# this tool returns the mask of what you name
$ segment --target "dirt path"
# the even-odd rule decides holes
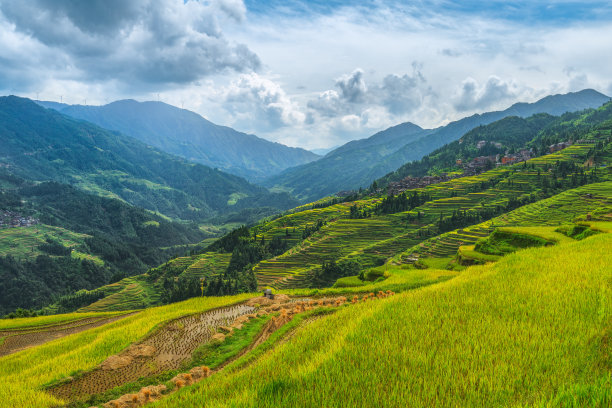
[[[8,330],[0,331],[0,338],[6,337],[0,346],[0,357],[20,351],[30,347],[36,346],[65,336],[94,328],[126,317],[133,314],[133,313],[110,317],[94,318],[89,318],[72,321],[68,323],[55,325],[51,326],[35,327],[24,329]]]
[[[181,318],[174,320],[139,343],[131,346],[122,353],[110,357],[95,369],[73,380],[50,389],[50,393],[59,398],[67,400],[74,400],[94,394],[99,394],[121,385],[135,381],[142,377],[154,375],[165,371],[179,368],[182,363],[189,360],[197,347],[211,339],[216,332],[218,327],[230,325],[237,317],[253,312],[255,308],[245,305],[235,305]]]

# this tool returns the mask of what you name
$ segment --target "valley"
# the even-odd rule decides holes
[[[610,253],[612,226],[612,102],[597,108],[556,116],[544,115],[504,119],[466,133],[459,139],[374,181],[369,188],[329,197],[271,214],[249,225],[217,226],[158,215],[117,199],[90,194],[58,182],[33,182],[6,172],[2,199],[12,210],[41,221],[33,226],[0,230],[14,256],[38,266],[46,256],[53,262],[75,262],[108,271],[124,268],[119,249],[128,245],[146,267],[108,282],[52,297],[37,312],[44,315],[0,320],[0,399],[11,406],[63,407],[288,406],[480,406],[487,405],[606,406],[610,400],[608,345],[612,274]],[[475,169],[464,164],[500,154],[500,158]],[[503,160],[511,151],[530,151],[519,160]],[[152,246],[150,252],[139,250],[144,242]],[[262,296],[263,289],[272,289],[272,297]],[[105,249],[103,242],[123,242]],[[225,232],[219,239],[205,234]]]

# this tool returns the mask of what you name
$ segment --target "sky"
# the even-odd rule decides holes
[[[369,136],[388,127],[408,121],[429,129],[475,113],[504,109],[516,102],[533,102],[545,96],[591,88],[612,96],[612,2],[588,0],[392,1],[192,0],[0,0],[0,93],[77,104],[100,105],[120,99],[157,100],[197,112],[213,122],[288,145],[309,148],[327,148]]]

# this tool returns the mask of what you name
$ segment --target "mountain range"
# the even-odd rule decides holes
[[[200,164],[193,163],[164,152],[131,137],[104,129],[85,121],[73,119],[54,110],[45,108],[28,99],[11,96],[0,98],[0,133],[2,140],[0,147],[0,164],[14,174],[27,180],[42,181],[54,181],[72,185],[99,195],[118,199],[174,219],[199,220],[252,207],[273,207],[277,209],[291,208],[296,202],[286,194],[271,194],[264,188],[251,184],[244,179]]]
[[[285,169],[316,160],[321,156],[306,150],[287,146],[260,138],[254,135],[240,132],[228,127],[214,124],[196,113],[160,102],[138,102],[134,100],[119,100],[103,106],[70,105],[53,102],[38,101],[43,106],[54,109],[66,115],[93,123],[106,129],[118,131],[171,154],[243,177],[251,181],[260,181]]]
[[[303,201],[312,201],[339,191],[366,187],[375,180],[409,162],[420,159],[427,154],[444,145],[458,139],[467,132],[479,126],[488,124],[510,116],[527,117],[539,113],[555,115],[601,106],[611,98],[591,89],[587,89],[579,92],[548,96],[534,103],[517,103],[505,110],[473,115],[434,129],[423,129],[412,123],[408,122],[386,129],[368,138],[349,142],[329,153],[319,160],[288,169],[264,181],[263,186],[272,187],[277,191],[287,191]]]

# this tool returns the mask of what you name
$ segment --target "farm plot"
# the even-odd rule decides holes
[[[582,217],[590,213],[612,214],[612,182],[607,182],[591,184],[567,191],[554,196],[519,208],[495,218],[476,225],[442,234],[424,241],[412,247],[396,258],[403,263],[411,263],[418,258],[443,258],[455,255],[460,246],[474,244],[478,239],[486,237],[497,227],[511,227],[515,226],[530,227],[555,226],[571,222],[578,217]],[[554,236],[558,242],[564,239],[557,234],[549,232],[549,236]],[[531,232],[535,234],[546,234],[544,230],[537,231],[534,227]]]
[[[367,247],[378,241],[386,240],[401,234],[406,229],[401,225],[397,225],[392,217],[374,217],[365,219],[343,219],[326,226],[320,232],[307,239],[300,247],[295,248],[280,256],[272,259],[260,262],[254,269],[258,282],[260,286],[274,286],[278,281],[293,275],[305,275],[308,270],[319,266],[325,262],[339,259],[353,252]]]
[[[126,278],[118,283],[120,285],[117,291],[93,303],[78,310],[80,312],[92,312],[115,311],[120,311],[142,309],[156,303],[159,299],[159,295],[154,291],[146,281],[135,278]]]
[[[107,359],[98,367],[71,380],[49,389],[51,395],[64,400],[74,400],[88,395],[101,393],[126,383],[132,382],[140,378],[149,376],[166,371],[179,368],[182,363],[190,359],[196,348],[205,342],[209,341],[216,332],[218,327],[229,325],[239,316],[252,312],[255,308],[245,305],[236,305],[180,318],[169,323],[140,342],[131,346],[123,352]]]
[[[63,228],[41,224],[30,227],[10,228],[0,229],[0,253],[6,254],[11,253],[14,257],[23,258],[33,258],[44,253],[37,248],[41,245],[46,243],[47,237],[52,237],[64,246],[69,248],[83,244],[85,239],[89,237],[89,235],[77,233]],[[99,262],[102,261],[98,258],[94,258]]]
[[[216,276],[223,273],[226,270],[231,258],[231,254],[227,253],[205,253],[198,256],[196,261],[190,264],[180,276],[190,278],[207,278]]]
[[[20,329],[4,330],[0,331],[0,337],[5,339],[0,345],[0,357],[51,341],[72,334],[107,324],[127,316],[125,313],[121,315],[92,317],[75,320],[65,323],[48,326]]]

